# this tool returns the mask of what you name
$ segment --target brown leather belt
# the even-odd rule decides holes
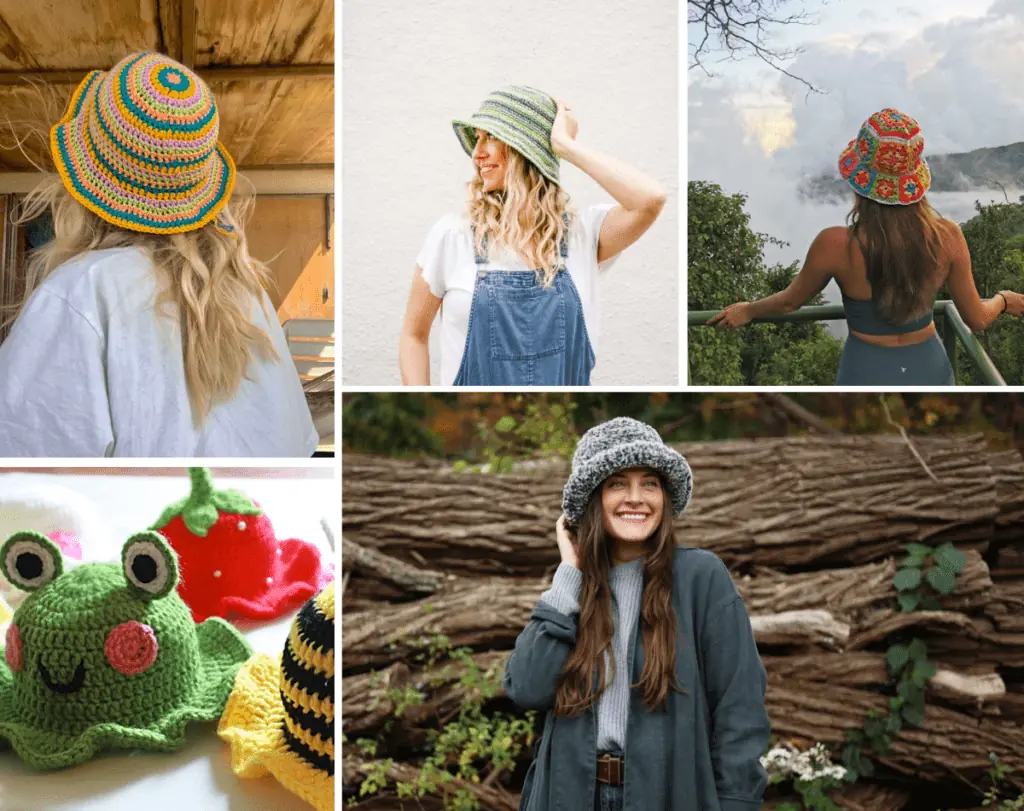
[[[606,753],[597,759],[597,781],[614,786],[622,785],[624,778],[624,758],[614,757]]]

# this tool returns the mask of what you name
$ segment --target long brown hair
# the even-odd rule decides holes
[[[891,323],[903,324],[927,309],[934,291],[933,282],[941,251],[940,219],[925,197],[913,205],[885,205],[856,194],[854,205],[847,219],[853,241],[858,243],[864,256],[868,282],[872,291],[872,300],[879,313]]]
[[[560,676],[555,699],[555,715],[575,717],[594,704],[610,683],[609,674],[615,671],[614,652],[612,648],[613,626],[609,572],[613,564],[614,544],[604,529],[601,496],[603,485],[595,489],[576,530],[578,561],[582,574],[579,617],[576,642]],[[644,666],[639,683],[629,686],[641,688],[647,708],[652,711],[662,708],[670,690],[682,692],[675,679],[675,656],[676,618],[671,602],[675,540],[670,500],[663,480],[662,489],[666,496],[663,517],[658,529],[645,541],[644,588],[641,601],[640,622],[645,653]],[[593,683],[595,668],[600,677],[595,691]],[[609,668],[604,667],[605,651],[609,658]]]

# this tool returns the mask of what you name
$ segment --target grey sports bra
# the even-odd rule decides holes
[[[843,293],[842,298],[844,308],[849,329],[866,335],[893,335],[910,333],[927,327],[933,320],[933,314],[931,310],[917,318],[901,324],[894,324],[882,317],[878,312],[872,301],[852,298]]]

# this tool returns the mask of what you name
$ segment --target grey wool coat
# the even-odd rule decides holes
[[[638,689],[631,689],[625,748],[624,811],[752,811],[760,808],[768,778],[758,759],[769,747],[770,726],[764,703],[766,673],[757,651],[747,610],[725,565],[711,552],[681,545],[675,551],[672,602],[677,618],[676,677],[685,694],[670,691],[664,711],[649,712]],[[518,707],[546,712],[543,732],[523,788],[519,811],[592,811],[596,787],[597,723],[594,707],[575,718],[555,717],[552,711],[557,680],[576,638],[577,617],[560,613],[540,600],[506,663],[502,686]],[[641,633],[634,628],[629,667],[633,683],[639,681],[645,659]]]

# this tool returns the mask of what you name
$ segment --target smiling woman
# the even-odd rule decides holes
[[[588,385],[597,357],[597,270],[635,242],[652,225],[664,206],[667,193],[657,182],[638,171],[582,145],[576,139],[578,125],[569,107],[533,87],[511,86],[492,92],[472,117],[453,121],[456,136],[473,162],[474,175],[468,184],[469,200],[465,213],[446,215],[433,226],[420,252],[400,336],[399,359],[403,382],[409,386],[430,384],[428,338],[435,318],[440,310],[442,385]],[[563,187],[558,166],[563,158],[593,178],[616,202],[574,210]]]
[[[544,711],[544,725],[522,790],[521,809],[647,809],[745,811],[759,807],[768,780],[758,758],[768,745],[770,729],[764,703],[767,675],[758,655],[745,605],[722,561],[708,551],[676,545],[672,522],[685,508],[692,491],[692,475],[685,458],[664,443],[655,428],[624,416],[595,426],[581,437],[563,493],[563,514],[555,527],[561,562],[506,662],[503,684],[508,696],[523,709]]]

